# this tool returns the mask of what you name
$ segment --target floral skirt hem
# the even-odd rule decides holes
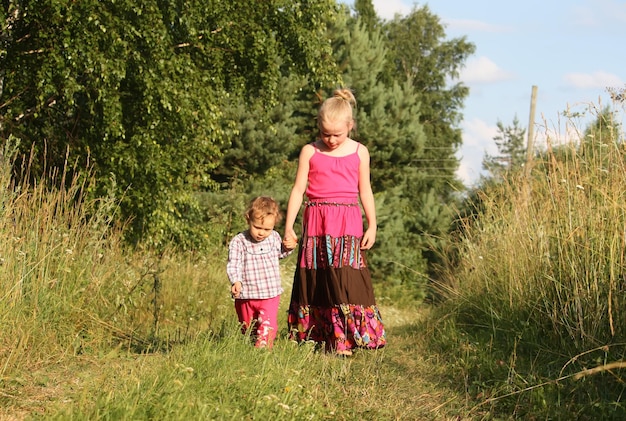
[[[292,302],[288,315],[289,335],[291,339],[300,342],[311,340],[318,343],[324,343],[327,351],[345,351],[357,348],[374,349],[384,347],[386,343],[386,335],[380,313],[376,305],[366,307],[361,305],[342,304],[328,308],[307,305],[301,306]]]

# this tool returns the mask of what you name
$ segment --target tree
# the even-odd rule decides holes
[[[380,20],[377,15],[373,4],[371,0],[354,0],[354,8],[358,17],[360,21],[364,26],[368,33],[373,33],[380,28]]]
[[[484,170],[488,171],[495,179],[502,179],[503,175],[507,172],[519,169],[526,163],[526,129],[521,127],[517,116],[514,116],[513,125],[505,127],[499,119],[497,125],[498,133],[493,139],[497,147],[498,154],[493,156],[488,154],[484,156],[482,165]]]
[[[401,193],[407,200],[404,210],[407,220],[403,228],[420,239],[420,255],[431,264],[423,271],[430,275],[432,265],[437,264],[439,254],[433,250],[443,249],[454,215],[451,204],[455,203],[462,186],[455,174],[459,164],[456,153],[462,142],[462,134],[459,126],[462,117],[461,108],[470,90],[460,82],[455,82],[465,61],[475,50],[475,46],[467,41],[464,37],[447,40],[445,30],[438,17],[425,6],[420,8],[416,7],[405,17],[399,16],[381,25],[387,51],[384,70],[380,77],[385,86],[392,86],[396,83],[410,90],[419,106],[418,120],[422,128],[424,141],[420,146],[420,153],[415,154],[408,166],[395,156],[390,157],[388,164],[391,169],[395,164],[397,172],[407,172],[407,181]],[[385,178],[386,183],[378,187],[391,192],[397,184],[395,178]]]
[[[446,40],[445,29],[436,15],[432,14],[428,6],[414,8],[407,17],[398,16],[384,25],[383,30],[389,52],[384,76],[388,80],[409,81],[421,104],[420,118],[428,142],[425,146],[425,153],[418,165],[429,177],[425,179],[425,189],[435,189],[445,202],[461,188],[459,182],[455,180],[455,174],[458,164],[455,154],[462,141],[462,135],[459,127],[463,102],[470,90],[460,82],[449,84],[457,78],[465,61],[475,50],[475,46],[462,38]]]
[[[262,95],[258,98],[248,99],[237,97],[228,98],[223,109],[224,115],[222,122],[225,135],[229,142],[229,147],[224,149],[221,165],[212,172],[211,178],[222,184],[229,184],[233,177],[240,179],[257,178],[290,157],[297,156],[300,146],[310,138],[300,141],[297,134],[304,127],[310,125],[313,120],[311,113],[306,113],[302,110],[311,110],[311,101],[304,98],[303,91],[311,97],[312,91],[307,80],[296,75],[286,75],[273,94],[278,98],[274,106],[269,106]]]
[[[213,185],[209,173],[221,165],[223,153],[232,141],[222,123],[228,98],[238,98],[236,105],[255,97],[255,104],[275,104],[277,87],[286,74],[306,75],[314,86],[334,80],[335,70],[325,24],[334,18],[334,0],[298,3],[285,0],[251,2],[240,0],[225,2],[214,0],[164,1],[150,0],[140,3],[129,0],[85,0],[78,2],[55,0],[8,1],[1,11],[0,58],[0,138],[7,138],[11,134],[22,139],[23,154],[33,152],[35,160],[28,174],[38,177],[51,168],[64,165],[65,160],[92,168],[99,181],[96,196],[112,189],[121,200],[122,219],[132,218],[130,234],[135,240],[150,234],[156,243],[184,232],[184,218],[189,209],[194,207],[192,191]]]

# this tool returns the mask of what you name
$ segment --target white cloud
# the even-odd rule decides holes
[[[467,84],[478,83],[489,83],[512,79],[514,75],[502,69],[494,62],[485,56],[482,56],[477,58],[469,60],[465,68],[461,72],[460,79]]]
[[[462,127],[464,134],[464,146],[469,146],[473,148],[479,147],[491,154],[498,152],[493,138],[497,135],[497,126],[491,125],[480,119],[475,118],[462,123]]]
[[[569,73],[564,75],[563,79],[567,86],[576,88],[589,89],[599,88],[604,89],[607,87],[620,87],[624,85],[624,83],[619,76],[603,71],[597,71],[592,73]]]
[[[575,7],[571,10],[572,21],[577,24],[584,26],[597,27],[605,28],[613,25],[626,23],[626,5],[623,1],[611,0],[587,0],[587,5]]]
[[[375,9],[379,17],[386,20],[390,20],[394,18],[397,13],[404,16],[408,15],[411,11],[412,7],[406,4],[401,0],[373,0],[374,9]]]
[[[480,173],[475,171],[475,169],[470,166],[467,162],[461,161],[456,173],[456,176],[462,181],[464,186],[471,187],[479,179]]]
[[[493,139],[497,133],[497,127],[489,125],[482,120],[478,119],[473,119],[462,123],[463,139],[463,144],[458,152],[458,156],[461,160],[457,175],[464,183],[466,186],[470,186],[477,181],[482,171],[482,162],[486,152],[493,155],[497,153],[497,148]]]

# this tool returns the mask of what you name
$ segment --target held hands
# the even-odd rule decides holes
[[[292,250],[296,248],[298,241],[297,235],[296,235],[294,230],[292,229],[290,230],[286,230],[283,240],[283,246],[288,250]]]
[[[371,248],[374,244],[376,239],[376,227],[369,227],[365,232],[361,241],[361,246],[359,247],[363,250],[367,250]]]
[[[283,241],[283,246],[288,250],[292,250],[296,248],[297,244],[297,238],[293,237],[289,237],[291,238],[285,238]]]
[[[231,287],[231,294],[232,298],[239,298],[242,290],[242,284],[240,281],[236,281]]]

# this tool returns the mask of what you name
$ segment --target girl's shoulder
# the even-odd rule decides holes
[[[365,144],[359,141],[353,139],[349,139],[356,145],[358,151],[363,150],[361,149],[367,150],[367,148]]]
[[[368,149],[363,143],[357,142],[358,146],[357,147],[357,154],[360,156],[358,157],[364,158],[369,157],[369,151]]]
[[[311,142],[306,144],[302,147],[302,151],[315,151],[317,148],[317,143],[315,142]]]
[[[309,158],[314,155],[316,151],[316,147],[314,143],[310,143],[303,146],[300,153],[300,158]]]

